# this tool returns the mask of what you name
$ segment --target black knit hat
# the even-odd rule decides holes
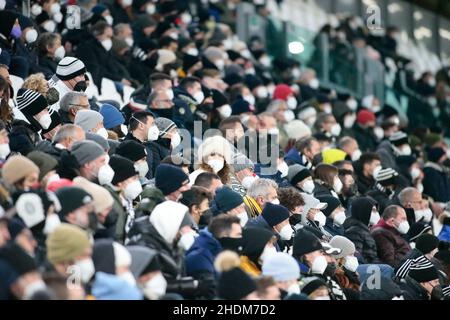
[[[94,242],[92,258],[95,268],[95,272],[101,271],[110,274],[116,274],[115,258],[113,244],[113,240],[109,239],[100,239]]]
[[[376,181],[380,183],[383,186],[395,185],[396,183],[396,178],[398,175],[397,171],[391,168],[382,168],[378,173],[376,177]]]
[[[417,222],[412,223],[410,228],[407,234],[410,242],[415,242],[419,236],[420,236],[426,233],[431,230],[431,226],[421,221]],[[415,215],[414,218],[415,220]]]
[[[141,144],[133,140],[127,140],[120,143],[115,152],[118,155],[126,158],[134,162],[138,161],[147,156],[147,153],[145,147]]]
[[[263,85],[263,84],[262,80],[258,77],[254,75],[246,75],[244,79],[244,82],[251,91],[257,87]]]
[[[261,215],[271,228],[288,219],[289,219],[290,213],[289,215],[289,210],[287,209],[283,206],[270,203],[267,203],[262,211]]]
[[[373,206],[375,205],[375,201],[368,197],[361,197],[354,199],[351,204],[351,217],[359,221],[368,226],[369,224],[371,214]]]
[[[326,208],[322,210],[321,210],[324,214],[325,216],[329,217],[333,211],[341,205],[341,203],[338,198],[331,196],[323,195],[325,196],[319,196],[316,198],[320,200],[320,202],[326,203],[328,204]]]
[[[441,157],[445,155],[445,151],[443,148],[437,147],[436,148],[432,148],[428,149],[427,153],[428,159],[429,161],[437,163]]]
[[[114,176],[112,180],[112,185],[116,185],[121,182],[138,174],[134,166],[134,163],[130,160],[124,157],[116,155],[113,155],[110,159],[109,164],[114,171]]]
[[[33,116],[39,113],[46,108],[48,105],[47,101],[43,95],[36,91],[29,89],[22,88],[18,90],[16,101],[17,99],[18,109],[26,116]]]
[[[415,280],[420,283],[427,282],[434,280],[439,279],[439,276],[438,271],[428,259],[424,260],[420,260],[418,263],[411,265],[408,275]]]
[[[417,249],[424,254],[428,254],[429,253],[438,247],[439,241],[439,239],[435,236],[427,233],[419,236],[416,241],[416,249]]]
[[[317,277],[311,277],[303,279],[304,283],[305,283],[301,289],[301,292],[307,295],[309,295],[321,287],[327,287],[327,285],[325,281]]]
[[[68,80],[73,79],[78,76],[86,73],[86,68],[84,64],[80,59],[73,57],[65,57],[59,61],[56,71],[56,76],[61,80]]]
[[[287,179],[292,186],[294,186],[299,182],[300,182],[309,177],[311,177],[311,173],[310,172],[306,167],[302,166],[299,164],[294,164],[290,166],[289,166]]]
[[[217,189],[215,194],[213,208],[218,213],[225,213],[239,206],[244,202],[242,196],[227,186],[224,186],[218,189]]]
[[[14,242],[10,244],[3,247],[0,253],[0,258],[4,259],[19,275],[22,275],[33,271],[37,271],[37,266],[34,260],[23,248]]]
[[[200,58],[197,56],[193,55],[185,54],[183,58],[183,70],[186,71],[187,71],[193,66],[200,61]]]
[[[408,137],[405,133],[401,131],[398,131],[394,133],[389,137],[389,141],[395,146],[400,146],[406,144],[408,144]]]
[[[12,241],[13,240],[23,231],[23,230],[27,228],[25,224],[22,219],[14,217],[8,224],[8,230]]]
[[[308,253],[323,249],[323,247],[318,237],[317,237],[312,233],[304,229],[299,229],[294,237],[293,244],[293,251],[292,255],[297,258],[298,258]]]
[[[242,254],[248,257],[253,262],[257,263],[266,245],[271,238],[274,237],[274,233],[270,230],[256,227],[248,227],[243,230],[242,234],[242,238],[243,246]]]
[[[228,300],[239,300],[243,298],[256,290],[256,285],[253,279],[245,272],[241,268],[236,267],[224,272],[220,276],[218,282],[218,294],[220,298]]]
[[[212,95],[214,102],[213,101],[214,108],[218,108],[224,105],[229,104],[229,102],[226,96],[219,91],[215,89],[212,89]]]
[[[78,187],[74,187],[70,186],[71,187],[65,187],[61,188],[56,191],[56,195],[61,205],[61,209],[59,212],[60,217],[64,218],[65,215],[70,213],[83,206],[93,201],[92,197],[89,193],[82,189]]]
[[[185,183],[189,182],[189,178],[184,171],[180,168],[173,165],[167,164],[161,164],[156,168],[155,177],[155,187],[161,190],[164,195],[167,195],[179,189]]]
[[[247,101],[241,98],[242,99],[238,99],[232,104],[231,109],[232,107],[232,115],[239,115],[243,113],[253,112],[254,111],[253,109]]]

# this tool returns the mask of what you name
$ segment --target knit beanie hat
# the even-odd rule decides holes
[[[261,255],[268,242],[274,237],[274,233],[270,230],[264,228],[254,227],[245,227],[242,232],[242,241],[243,245],[242,254],[248,257],[251,261],[257,262]]]
[[[167,243],[172,244],[178,232],[183,225],[186,215],[190,216],[188,207],[180,203],[173,201],[165,201],[155,206],[150,216],[150,222],[155,228],[161,236],[165,239]]]
[[[16,99],[17,101],[18,109],[26,116],[33,116],[39,113],[48,107],[47,101],[43,95],[36,91],[29,89],[22,88],[18,90]]]
[[[406,144],[408,144],[408,137],[405,133],[401,131],[396,131],[398,132],[394,132],[389,138],[390,143],[395,146],[400,146]]]
[[[19,218],[14,218],[8,222],[8,229],[10,236],[11,240],[14,241],[17,236],[25,229],[27,228],[24,222]]]
[[[93,200],[92,196],[84,190],[78,187],[70,186],[72,187],[65,187],[58,189],[55,193],[61,205],[61,209],[59,212],[60,217],[62,218],[66,215],[74,211],[83,206],[92,202]]]
[[[102,213],[107,209],[112,207],[114,203],[114,200],[109,192],[104,188],[96,184],[91,182],[83,177],[76,177],[73,181],[73,185],[82,189],[88,193],[92,196],[94,202],[94,206],[96,210],[96,213]]]
[[[243,170],[247,168],[253,169],[254,167],[254,163],[248,158],[245,155],[241,154],[236,154],[234,158],[232,160],[232,166],[234,170],[235,174],[236,173]]]
[[[341,161],[345,159],[347,155],[346,152],[343,151],[339,149],[333,148],[331,149],[327,149],[322,151],[322,155],[323,163],[328,164],[332,164],[338,161]]]
[[[103,122],[104,126],[106,129],[110,129],[125,123],[125,119],[122,113],[115,107],[109,104],[103,104],[100,109],[100,113],[103,117]]]
[[[134,163],[128,159],[121,156],[116,155],[112,155],[110,159],[109,164],[114,171],[114,176],[112,180],[112,184],[115,185],[128,179],[138,174],[134,166]]]
[[[291,87],[285,84],[280,84],[276,86],[273,93],[273,99],[277,99],[286,101],[289,95],[293,94],[293,91]]]
[[[244,202],[242,196],[227,186],[224,186],[218,189],[217,188],[214,199],[215,205],[219,212],[225,213],[239,206]]]
[[[71,153],[76,159],[79,165],[81,166],[94,160],[105,154],[105,151],[95,142],[86,140],[82,141],[75,142],[72,146]]]
[[[357,120],[356,118],[357,123],[362,124],[360,125],[365,125],[369,122],[375,122],[376,120],[375,114],[369,110],[363,109],[357,113]]]
[[[39,173],[39,168],[29,159],[23,156],[19,155],[15,155],[7,159],[2,168],[2,178],[9,184],[13,184],[33,173]]]
[[[73,57],[65,57],[59,61],[56,71],[56,76],[61,80],[69,80],[86,73],[86,68],[83,62],[77,58]]]
[[[438,163],[439,161],[446,153],[444,149],[439,147],[435,147],[437,148],[429,148],[427,152],[428,160],[435,163]]]
[[[328,287],[326,282],[323,280],[317,277],[309,277],[303,279],[303,285],[301,288],[301,292],[308,296],[312,293],[318,289],[322,287]]]
[[[116,274],[116,269],[122,267],[129,267],[131,264],[131,255],[126,248],[122,245],[110,239],[100,239],[95,242],[93,249],[92,260],[93,260],[96,272],[100,271],[111,274]]]
[[[189,178],[183,170],[179,167],[167,164],[161,164],[156,168],[155,177],[155,186],[166,196],[182,187],[186,182],[189,182]]]
[[[223,157],[227,163],[231,163],[232,156],[233,154],[230,143],[226,139],[221,136],[214,136],[205,139],[199,147],[198,150],[198,160],[201,161],[206,158],[210,155],[214,153]]]
[[[299,229],[294,237],[293,244],[293,251],[292,255],[295,257],[300,257],[304,255],[321,249],[322,251],[323,247],[319,239],[311,232],[304,229]]]
[[[200,61],[201,61],[199,57],[194,55],[186,54],[185,54],[183,58],[183,70],[186,71],[190,69],[193,66]]]
[[[219,278],[217,291],[220,298],[228,300],[239,300],[245,297],[256,290],[256,285],[254,281],[248,274],[238,267],[236,267],[226,271],[222,272]]]
[[[416,243],[416,249],[417,249],[425,255],[431,252],[438,247],[439,241],[439,240],[436,236],[429,234],[423,234],[417,238]]]
[[[287,281],[300,278],[300,269],[298,264],[296,260],[290,255],[286,253],[282,252],[277,252],[267,258],[263,263],[262,268],[262,272],[263,276],[270,276],[276,281]]]
[[[271,228],[277,225],[285,220],[289,219],[290,214],[288,209],[283,206],[270,203],[267,203],[264,207],[261,214],[264,219],[268,224]]]
[[[69,224],[61,223],[47,238],[46,243],[48,260],[53,264],[64,262],[72,261],[84,253],[86,249],[91,246],[88,235],[86,232],[77,226]]]
[[[214,108],[218,108],[224,105],[229,104],[229,102],[227,98],[224,94],[219,91],[215,89],[212,89],[212,95],[214,103],[213,102]]]
[[[365,225],[369,225],[370,218],[373,206],[376,204],[373,200],[368,197],[358,197],[353,200],[351,204],[351,217],[361,222]]]
[[[33,271],[37,271],[37,266],[32,256],[29,255],[21,246],[16,243],[12,243],[3,247],[2,248],[1,256],[3,261],[4,261],[14,269],[20,276]],[[4,278],[3,279],[4,275],[2,271],[2,282],[8,280]],[[2,262],[2,268],[4,265]]]
[[[254,107],[250,105],[247,101],[241,98],[236,100],[235,100],[233,104],[231,105],[232,111],[232,115],[239,115],[243,113],[247,113],[252,112],[254,111]]]
[[[294,186],[298,183],[309,177],[311,177],[311,174],[309,170],[305,167],[301,165],[297,164],[292,164],[294,165],[289,166],[287,178],[289,182],[292,186]]]
[[[146,148],[141,144],[133,140],[126,140],[122,142],[121,142],[117,148],[116,149],[116,154],[126,158],[132,161],[133,162],[135,162],[144,158],[147,156]]]
[[[286,132],[289,139],[292,139],[299,140],[303,138],[311,136],[312,133],[310,128],[301,120],[295,119],[284,125],[284,128]]]
[[[74,121],[74,124],[80,126],[85,132],[89,132],[93,129],[97,127],[104,119],[102,115],[98,112],[93,110],[81,110],[76,113]]]
[[[130,270],[135,277],[138,278],[142,275],[148,272],[155,271],[161,271],[161,265],[158,258],[158,251],[142,246],[134,245],[132,246],[128,246],[126,247],[130,254],[132,259],[131,262]]]
[[[398,175],[397,171],[391,168],[384,168],[379,171],[376,177],[376,181],[380,183],[381,185],[386,186],[392,185],[395,184],[395,179]]]
[[[45,175],[51,171],[56,169],[58,162],[55,158],[46,153],[39,151],[31,151],[27,156],[30,160],[34,162],[39,168],[40,173],[39,176],[39,180],[43,180],[42,179]]]
[[[415,280],[420,283],[427,282],[434,280],[439,279],[439,275],[437,270],[431,262],[427,259],[425,260],[420,260],[420,262],[411,265],[408,275]]]
[[[317,199],[321,201],[320,202],[324,203],[328,203],[327,204],[326,208],[322,209],[323,214],[329,218],[333,211],[341,205],[341,203],[339,199],[330,195],[325,195],[323,196],[318,196]]]
[[[338,254],[333,256],[337,259],[342,258],[355,253],[356,249],[354,243],[347,238],[343,236],[336,235],[331,239],[329,243],[332,247],[341,249],[342,251]]]
[[[161,117],[157,117],[159,118],[155,119],[155,125],[158,127],[159,131],[159,137],[161,137],[168,133],[172,129],[177,127],[175,123],[171,120],[166,118]]]
[[[110,147],[108,140],[97,134],[88,132],[86,133],[85,134],[86,140],[92,141],[98,144],[106,153],[109,151]]]
[[[425,223],[426,222],[418,221],[420,222],[416,222],[412,223],[410,228],[407,234],[409,241],[410,242],[415,242],[420,235],[427,233],[432,229],[430,225]]]

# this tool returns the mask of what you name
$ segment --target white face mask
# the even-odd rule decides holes
[[[355,150],[352,154],[352,161],[356,161],[359,160],[362,154],[361,150],[359,149]]]
[[[377,212],[372,211],[371,214],[370,218],[369,225],[374,225],[378,223],[380,219],[381,218],[379,213],[376,211]]]
[[[247,114],[245,114],[240,117],[241,123],[245,126],[246,126],[250,118],[251,117]]]
[[[423,216],[424,222],[428,223],[431,222],[431,221],[433,217],[433,213],[431,209],[429,208],[423,210],[424,212]]]
[[[222,118],[224,119],[230,117],[232,112],[232,109],[230,105],[226,104],[218,108],[219,113]]]
[[[380,111],[381,110],[381,106],[379,105],[373,105],[369,108],[372,112],[376,113]]]
[[[287,241],[291,239],[293,234],[293,230],[289,223],[280,230],[279,235],[282,240],[286,240]]]
[[[325,257],[322,255],[318,256],[314,259],[314,260],[311,267],[311,272],[314,274],[323,274],[328,264]]]
[[[146,8],[146,13],[152,15],[156,12],[156,8],[154,4],[148,4]]]
[[[136,286],[136,280],[132,273],[131,274],[130,270],[119,275],[118,278],[125,280],[130,286]]]
[[[280,205],[280,202],[278,198],[276,198],[271,201],[269,202],[276,205]]]
[[[54,32],[56,28],[56,24],[55,22],[51,20],[47,20],[43,25],[43,28],[48,32]]]
[[[242,98],[250,104],[250,105],[254,105],[255,103],[255,97],[252,95],[247,95]]]
[[[168,99],[173,100],[174,98],[174,93],[172,89],[168,89],[167,88],[166,93],[168,97]]]
[[[269,57],[268,56],[264,56],[260,58],[259,61],[264,67],[270,67],[271,65],[271,61]]]
[[[402,221],[396,228],[397,229],[399,233],[404,234],[406,234],[409,230],[410,227],[408,221],[404,220],[406,221]]]
[[[59,59],[60,60],[64,58],[65,54],[65,48],[63,46],[59,46],[55,51],[54,55],[56,59]]]
[[[357,107],[358,107],[357,102],[355,99],[348,99],[346,103],[349,108],[353,111],[356,111]]]
[[[126,44],[130,47],[133,47],[134,41],[134,39],[132,38],[126,38],[125,40]]]
[[[300,287],[298,283],[294,283],[290,285],[287,290],[288,294],[300,294],[301,292]]]
[[[293,110],[294,109],[297,107],[297,99],[293,96],[289,96],[286,102],[289,109]]]
[[[106,16],[104,16],[104,18],[106,21],[108,25],[112,26],[114,21],[113,17],[110,15]]]
[[[309,194],[312,194],[314,190],[315,186],[313,181],[311,180],[306,180],[301,187],[301,189],[305,192]]]
[[[336,193],[340,193],[342,191],[343,185],[341,181],[337,176],[334,180],[333,189],[334,189]]]
[[[189,232],[182,235],[178,243],[178,247],[179,247],[185,251],[189,250],[189,249],[193,244],[195,241],[195,233],[193,232]]]
[[[6,158],[10,153],[10,149],[9,144],[0,144],[0,159],[6,159]]]
[[[258,181],[258,178],[254,176],[247,176],[243,178],[242,182],[241,182],[243,187],[248,190],[257,179]]]
[[[293,111],[291,110],[286,110],[284,113],[284,118],[287,123],[288,123],[295,119],[295,115]]]
[[[146,174],[148,173],[149,169],[147,161],[142,161],[138,163],[135,163],[134,168],[135,166],[135,170],[139,173],[139,177],[141,178],[145,178]]]
[[[148,281],[146,282],[144,287],[142,290],[145,296],[149,299],[156,299],[160,298],[165,295],[167,286],[167,282],[163,275],[159,273],[153,277]]]
[[[172,149],[176,148],[181,142],[181,137],[178,132],[174,134],[171,139],[171,145]]]
[[[332,108],[330,104],[326,104],[323,108],[323,112],[327,114],[331,114],[332,112]]]
[[[304,120],[305,124],[306,124],[310,127],[312,127],[315,123],[317,118],[314,116],[312,117],[310,117]]]
[[[384,130],[380,127],[375,127],[373,130],[374,134],[378,140],[382,140],[384,137]]]
[[[317,222],[320,227],[323,227],[326,223],[326,216],[320,211],[316,213],[314,217],[314,221]]]
[[[193,97],[199,105],[200,104],[202,103],[204,99],[204,95],[203,91],[197,91],[193,96]]]
[[[193,48],[189,48],[186,52],[188,54],[192,56],[198,56],[199,52],[197,48],[191,47]]]
[[[58,214],[51,214],[46,216],[45,225],[43,230],[45,235],[47,235],[53,232],[61,223]]]
[[[63,16],[61,12],[57,12],[59,13],[55,13],[52,18],[53,18],[54,21],[59,24],[59,22],[60,24],[63,18]]]
[[[105,139],[108,139],[108,133],[106,129],[105,128],[101,128],[95,133]]]
[[[245,210],[243,211],[236,216],[240,219],[240,223],[241,227],[244,227],[248,221],[248,216],[246,211]]]
[[[48,114],[46,114],[41,117],[40,117],[38,121],[41,126],[44,130],[49,128],[52,122],[51,116]]]
[[[156,141],[158,139],[160,131],[156,125],[153,125],[148,129],[147,136],[148,141]]]
[[[295,79],[299,79],[301,75],[301,70],[299,68],[295,68],[293,69],[292,70],[292,75],[294,78]]]
[[[27,300],[32,298],[35,293],[46,290],[46,285],[43,280],[39,280],[34,282],[33,282],[25,287],[23,296],[23,300]]]
[[[261,86],[257,88],[256,93],[257,97],[261,99],[264,99],[268,97],[269,93],[266,87],[262,86]]]
[[[339,226],[343,225],[344,221],[346,220],[346,216],[344,211],[340,211],[342,212],[339,212],[335,215],[333,220],[335,224]]]
[[[420,183],[415,187],[420,191],[418,192],[423,193],[424,191],[424,187],[422,183]]]
[[[107,52],[108,51],[112,48],[112,40],[110,39],[106,39],[101,41],[101,44]]]
[[[214,173],[215,173],[219,172],[224,166],[224,160],[222,159],[212,159],[207,162],[207,164],[213,169]]]
[[[264,262],[268,258],[277,252],[275,247],[268,247],[266,246],[263,251],[260,257],[261,262]]]
[[[108,165],[110,164],[104,164],[106,165],[101,166],[98,172],[98,180],[100,185],[110,184],[113,178],[115,173],[113,169]]]
[[[379,166],[375,167],[373,171],[372,176],[375,180],[376,179],[379,172],[381,171],[382,167],[380,164]]]
[[[329,296],[320,296],[315,298],[314,299],[314,300],[319,301],[327,301],[331,300]]]
[[[124,195],[126,199],[132,201],[138,197],[141,193],[143,189],[139,181],[140,180],[136,180],[127,185],[127,186],[124,191]]]
[[[87,258],[87,259],[80,260],[75,263],[75,266],[78,267],[80,273],[81,279],[82,282],[86,284],[91,279],[95,272],[95,267],[93,262],[91,258]]]
[[[225,66],[225,61],[221,59],[219,61],[218,59],[215,63],[216,67],[221,71],[223,70]]]
[[[316,78],[312,79],[309,83],[309,86],[314,89],[318,89],[320,84],[319,80]]]
[[[58,3],[53,3],[50,8],[50,10],[52,14],[56,14],[56,13],[60,12],[61,8],[60,4]]]
[[[352,272],[356,272],[357,269],[359,265],[359,263],[356,257],[352,256],[348,256],[344,258],[346,259],[345,260],[344,267],[348,270]]]
[[[349,115],[345,116],[344,121],[344,127],[348,129],[353,127],[354,124],[356,120],[356,115],[354,114]]]
[[[41,14],[42,12],[42,8],[39,4],[35,3],[36,4],[32,5],[31,10],[32,15],[37,16]],[[2,10],[5,8],[1,8]]]
[[[334,136],[337,137],[340,135],[342,129],[341,128],[340,124],[337,123],[335,124],[331,127],[330,133]]]
[[[36,40],[38,36],[38,32],[34,29],[30,29],[25,35],[25,40],[30,44],[36,41]]]
[[[412,167],[411,173],[410,173],[413,180],[417,179],[420,175],[421,174],[421,170],[419,168],[415,167],[413,169]]]
[[[123,7],[126,8],[124,7],[128,7],[132,5],[133,1],[134,0],[122,0],[121,2]]]
[[[401,148],[397,148],[399,154],[404,156],[408,156],[411,155],[412,151],[410,146],[409,145],[405,145]]]
[[[281,174],[281,178],[283,178],[287,176],[288,174],[289,167],[288,166],[286,163],[287,162],[282,161],[284,162],[282,162],[278,165],[277,169]]]

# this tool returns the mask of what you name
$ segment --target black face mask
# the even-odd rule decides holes
[[[86,81],[82,80],[84,81],[81,81],[77,82],[75,86],[74,87],[73,91],[79,92],[83,92],[87,89],[87,85]]]
[[[173,108],[163,109],[151,109],[150,107],[150,111],[160,117],[163,117],[169,119],[173,119],[173,113],[174,115]]]
[[[239,254],[240,253],[242,252],[243,248],[243,238],[238,238],[222,237],[224,238],[219,238],[218,240],[221,244],[224,250],[231,250]]]
[[[328,263],[328,264],[323,274],[326,276],[333,277],[335,275],[336,271],[336,265],[332,263]]]
[[[438,285],[434,287],[430,295],[431,296],[430,299],[433,300],[442,300],[443,298],[443,291],[441,286],[439,285]]]
[[[301,223],[301,214],[294,214],[289,217],[289,223],[292,225],[290,226],[294,226],[300,223]]]
[[[46,94],[46,98],[48,105],[52,105],[57,102],[59,101],[59,93],[56,89],[52,87],[51,89],[50,87]]]
[[[91,212],[88,214],[89,220],[89,222],[88,229],[93,231],[94,233],[98,228],[98,221],[97,216],[95,212]]]

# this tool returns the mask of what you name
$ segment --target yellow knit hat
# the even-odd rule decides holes
[[[322,153],[323,163],[328,164],[333,164],[334,162],[344,160],[347,154],[343,151],[339,149],[329,149],[322,151]]]

